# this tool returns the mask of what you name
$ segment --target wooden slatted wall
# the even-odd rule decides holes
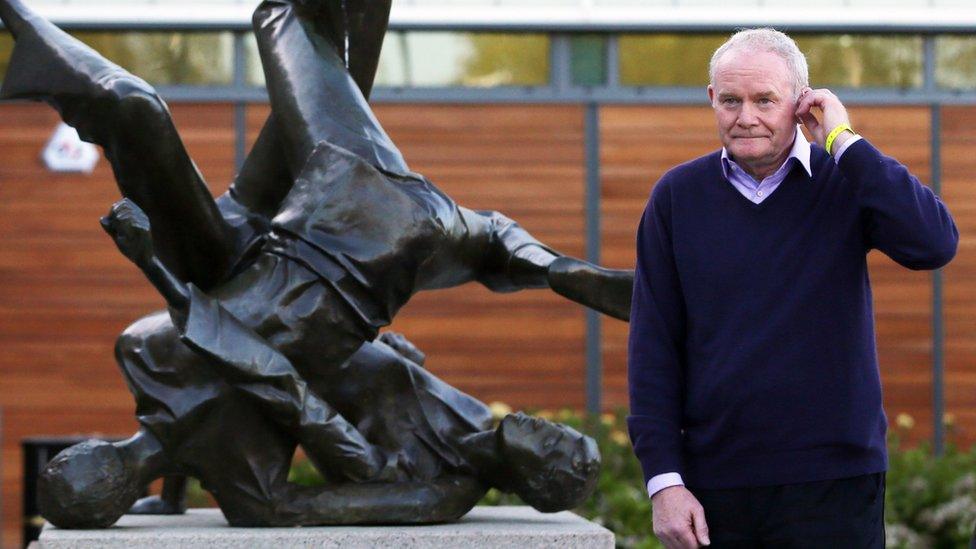
[[[92,175],[51,175],[40,162],[39,153],[59,119],[46,105],[0,105],[0,284],[0,408],[3,414],[2,445],[3,547],[17,547],[21,524],[21,470],[20,439],[27,436],[101,432],[111,435],[129,434],[135,430],[134,404],[115,365],[112,351],[116,335],[136,318],[161,307],[162,301],[138,271],[124,259],[98,225],[98,219],[119,196],[108,164],[103,160]],[[231,179],[233,168],[233,109],[224,105],[176,105],[171,110],[189,151],[217,190]]]
[[[958,438],[968,444],[976,439],[976,153],[976,107],[945,107],[942,112],[941,122],[943,139],[942,146],[942,195],[950,208],[960,232],[960,242],[958,252],[952,263],[944,269],[944,308],[947,388],[946,386],[946,410],[956,419],[950,428]]]
[[[52,176],[41,166],[37,155],[58,119],[52,110],[40,105],[5,105],[0,108],[0,137],[3,153],[0,169],[0,333],[4,346],[0,347],[0,405],[4,414],[2,435],[4,546],[17,544],[20,525],[21,438],[32,435],[99,431],[114,435],[133,431],[133,404],[112,361],[112,345],[117,334],[131,321],[162,303],[138,272],[121,257],[96,223],[118,196],[106,162],[91,176]],[[527,107],[387,106],[377,110],[392,136],[400,142],[410,163],[462,203],[475,209],[501,209],[546,242],[573,255],[582,254],[583,212],[582,113],[578,107]],[[581,407],[583,396],[583,310],[542,290],[495,296],[476,285],[419,297],[405,309],[393,328],[404,332],[431,356],[429,366],[448,381],[486,401],[503,400],[515,406]],[[217,194],[223,191],[233,174],[233,110],[227,105],[176,105],[172,112],[189,150]],[[253,139],[267,113],[267,107],[248,108],[248,124]]]
[[[96,224],[118,194],[105,162],[91,176],[53,176],[41,166],[37,155],[58,119],[51,109],[36,105],[0,105],[0,394],[2,450],[3,546],[17,546],[20,528],[20,438],[33,435],[99,431],[119,435],[133,430],[132,403],[112,360],[113,339],[130,321],[162,304],[151,288],[117,252]],[[567,253],[581,255],[584,250],[583,110],[577,106],[381,105],[376,112],[411,164],[461,203],[472,208],[501,210],[546,242]],[[395,325],[429,354],[429,367],[444,379],[486,401],[501,400],[518,407],[583,407],[584,327],[582,309],[542,290],[495,296],[473,284],[461,289],[421,295],[405,308]],[[632,267],[634,229],[653,182],[669,167],[717,147],[713,118],[708,108],[610,106],[601,109],[603,261],[613,267]],[[958,257],[946,271],[947,407],[956,416],[955,430],[966,445],[976,439],[976,327],[975,242],[966,235],[976,229],[976,161],[969,152],[976,143],[976,108],[947,108],[944,113],[944,195],[964,235]],[[929,274],[905,271],[880,254],[870,256],[886,409],[891,420],[900,412],[912,413],[917,423],[910,440],[931,436],[931,318]],[[229,105],[174,105],[173,115],[191,153],[218,194],[233,175],[233,110]],[[860,108],[853,109],[855,127],[926,180],[929,172],[928,111],[924,108]],[[626,405],[625,324],[608,318],[604,324],[605,405],[609,408]],[[267,106],[252,106],[246,112],[251,140],[267,114]]]

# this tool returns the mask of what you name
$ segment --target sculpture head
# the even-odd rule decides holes
[[[600,453],[594,440],[567,426],[532,417],[521,413],[507,415],[498,426],[498,444],[506,471],[508,487],[525,501],[539,511],[552,512],[570,509],[580,505],[596,486],[600,468]]]
[[[59,528],[80,529],[107,528],[116,522],[133,504],[139,496],[141,489],[133,469],[127,465],[119,448],[112,444],[97,440],[89,440],[73,446],[59,453],[43,470],[38,481],[38,504],[42,516]]]

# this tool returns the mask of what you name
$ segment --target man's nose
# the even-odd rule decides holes
[[[736,122],[738,126],[746,128],[758,125],[758,118],[752,107],[751,107],[745,102],[740,109]]]

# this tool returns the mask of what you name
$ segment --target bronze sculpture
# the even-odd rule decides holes
[[[254,25],[273,111],[229,192],[213,201],[181,142],[164,103],[149,85],[119,68],[32,13],[18,0],[0,0],[0,16],[17,41],[0,97],[45,100],[85,139],[103,145],[123,197],[101,222],[124,255],[134,262],[167,300],[169,310],[139,320],[120,337],[116,355],[136,400],[141,429],[132,439],[113,445],[91,441],[67,450],[52,461],[41,480],[42,514],[61,527],[106,527],[126,511],[146,482],[170,473],[191,473],[211,490],[231,524],[274,525],[437,522],[457,518],[472,507],[489,486],[515,492],[540,510],[553,511],[577,505],[594,487],[600,457],[592,440],[568,428],[520,415],[509,416],[493,431],[484,405],[438,380],[419,365],[421,355],[397,336],[376,336],[414,292],[477,281],[497,292],[548,287],[573,300],[624,320],[628,316],[632,272],[607,270],[553,251],[502,214],[465,209],[410,169],[367,105],[391,2],[267,0],[255,10]],[[323,489],[305,489],[285,482],[291,456],[298,443],[329,482]]]

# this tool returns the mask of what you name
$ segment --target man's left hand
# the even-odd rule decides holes
[[[850,123],[846,109],[837,96],[827,89],[814,89],[807,87],[802,90],[795,113],[798,119],[807,129],[818,145],[824,147],[828,133],[840,125]],[[831,147],[835,152],[841,145],[854,135],[850,132],[845,131],[836,137]],[[822,114],[822,120],[818,120],[812,111],[813,107],[819,108]]]

